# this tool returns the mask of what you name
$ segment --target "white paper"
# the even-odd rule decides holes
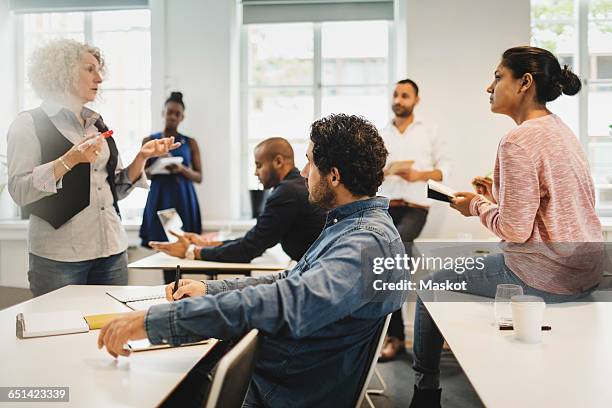
[[[155,175],[170,174],[170,172],[165,168],[170,165],[180,165],[183,161],[183,157],[179,156],[169,156],[165,157],[161,157],[156,160],[148,169],[150,174]]]
[[[81,312],[74,310],[56,312],[27,312],[23,313],[24,329],[23,338],[47,336],[76,333],[88,332],[89,328]]]
[[[443,184],[436,181],[430,179],[429,181],[428,179],[428,184],[429,188],[447,196],[452,197],[453,197],[456,192],[456,191],[449,187]]]
[[[140,287],[124,287],[107,291],[106,293],[112,297],[123,303],[128,302],[132,302],[153,299],[158,299],[160,298],[165,299],[165,285],[158,285],[160,286]]]

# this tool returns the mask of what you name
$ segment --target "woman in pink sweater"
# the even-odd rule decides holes
[[[567,66],[561,67],[555,56],[547,50],[527,46],[507,49],[495,71],[495,78],[486,91],[490,94],[491,112],[510,116],[518,126],[503,137],[499,144],[492,183],[482,179],[475,179],[480,195],[469,192],[458,193],[450,206],[466,216],[478,216],[483,224],[502,240],[503,254],[486,256],[483,270],[469,270],[459,275],[453,270],[442,270],[433,274],[432,281],[466,282],[467,292],[494,298],[497,284],[510,283],[522,286],[525,293],[540,296],[547,302],[573,301],[592,292],[598,284],[603,257],[602,229],[595,211],[595,194],[587,159],[577,138],[561,119],[547,109],[546,104],[563,94],[574,95],[581,90],[581,81]],[[410,407],[435,407],[440,406],[439,367],[443,338],[420,299],[418,299],[415,320],[414,345],[415,393]]]

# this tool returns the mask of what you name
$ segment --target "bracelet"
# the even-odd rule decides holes
[[[67,171],[71,171],[73,169],[67,165],[62,158],[63,157],[59,157],[58,159],[59,161],[64,167]]]

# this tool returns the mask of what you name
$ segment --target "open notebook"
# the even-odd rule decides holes
[[[169,303],[168,302],[165,297],[165,285],[160,286],[140,287],[126,287],[110,290],[106,292],[110,296],[123,303],[133,310],[146,310],[152,305]]]

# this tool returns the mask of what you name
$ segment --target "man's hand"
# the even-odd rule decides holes
[[[171,234],[178,238],[178,241],[174,242],[175,243],[150,241],[149,244],[152,248],[163,252],[174,257],[185,258],[185,254],[191,242],[181,234],[179,234],[173,231],[170,231]]]
[[[408,168],[397,171],[395,174],[410,182],[423,181],[424,181],[423,173],[419,171],[412,168]]]
[[[168,284],[165,288],[165,293],[167,301],[173,301],[178,300],[185,297],[192,297],[203,296],[206,292],[206,284],[200,281],[189,279],[179,279],[179,286],[177,291],[173,294],[174,287],[174,283]]]
[[[476,195],[476,194],[469,192],[459,192],[455,193],[455,197],[451,202],[450,206],[458,211],[463,215],[467,217],[472,216],[470,212],[470,204],[472,200]]]
[[[189,242],[197,246],[202,247],[211,247],[220,245],[223,242],[216,240],[218,233],[214,232],[202,234],[197,234],[189,232],[185,232],[183,235]]]
[[[127,313],[120,317],[114,319],[101,328],[98,339],[98,348],[100,349],[105,346],[108,353],[116,359],[119,355],[125,356],[129,356],[131,352],[123,348],[126,343],[130,340],[137,340],[147,338],[147,334],[145,328],[145,317],[146,311],[135,311],[137,312]]]
[[[493,180],[489,177],[475,177],[472,181],[472,185],[474,186],[476,193],[484,196],[485,198],[493,203],[497,203],[492,194],[492,188]]]
[[[413,167],[414,161],[412,160],[406,160],[404,161],[398,161],[392,162],[384,172],[384,176],[391,175],[400,175],[397,173],[402,172],[408,170]]]

